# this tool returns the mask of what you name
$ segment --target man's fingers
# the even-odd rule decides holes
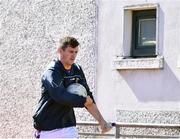
[[[103,134],[111,130],[112,128],[112,123],[106,123],[102,128],[101,126],[102,131],[102,135]]]
[[[103,134],[110,131],[112,128],[113,127],[110,127],[102,130],[102,134]]]

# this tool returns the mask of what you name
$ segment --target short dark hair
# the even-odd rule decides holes
[[[79,43],[76,38],[68,36],[66,37],[65,37],[61,39],[60,38],[60,43],[58,47],[59,48],[63,49],[64,50],[69,46],[73,48],[76,48],[79,44]]]

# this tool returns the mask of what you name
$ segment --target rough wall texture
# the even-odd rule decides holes
[[[33,1],[25,0],[12,0],[14,1],[1,0],[0,3],[0,73],[0,91],[1,95],[0,100],[0,137],[32,137],[33,130],[32,123],[32,116],[33,110],[40,96],[40,76],[46,66],[55,56],[55,49],[58,39],[66,35],[72,35],[77,38],[81,44],[81,48],[80,53],[76,61],[81,64],[88,79],[89,85],[92,91],[95,91],[96,61],[96,41],[95,37],[96,33],[95,31],[96,25],[96,11],[95,0],[31,0]]]
[[[116,115],[116,122],[131,123],[138,123],[157,124],[162,124],[163,127],[163,124],[179,124],[180,122],[180,112],[178,111],[149,111],[151,110],[146,111],[142,111],[136,110],[132,111],[124,110],[117,110]],[[178,128],[167,127],[163,128],[157,128],[139,127],[121,127],[120,132],[120,134],[125,135],[139,135],[148,136],[146,135],[153,136],[170,136],[175,137],[180,136],[180,129]]]

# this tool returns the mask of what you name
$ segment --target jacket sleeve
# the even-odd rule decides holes
[[[85,75],[81,67],[79,65],[80,69],[82,78],[80,82],[80,83],[84,85],[87,91],[87,93],[92,99],[94,104],[96,104],[93,96],[91,91],[90,90],[88,85],[86,79]]]
[[[51,70],[47,70],[45,74],[43,75],[42,80],[43,85],[44,85],[48,92],[51,98],[55,101],[60,104],[66,105],[72,107],[84,107],[84,103],[86,102],[86,98],[84,97],[69,93],[70,92],[67,92],[63,84],[63,78],[57,71]]]

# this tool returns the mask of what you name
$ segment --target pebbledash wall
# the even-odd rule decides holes
[[[71,35],[77,38],[81,44],[81,47],[77,61],[83,67],[90,87],[94,94],[98,106],[105,119],[109,121],[118,122],[169,123],[180,124],[180,41],[179,37],[180,31],[180,2],[177,0],[168,0],[164,1],[160,0],[100,0],[25,0],[14,0],[12,1],[0,0],[0,89],[1,93],[0,102],[0,137],[32,137],[33,132],[32,119],[33,110],[40,96],[40,78],[43,71],[46,66],[56,55],[55,51],[59,38],[67,35]],[[124,59],[129,53],[130,31],[129,33],[128,11],[134,9],[141,8],[154,7],[158,9],[158,57],[153,59],[148,58],[146,59]],[[128,129],[123,131],[125,134],[134,133],[150,134],[159,133],[163,135],[169,134],[174,135],[179,134],[179,131],[170,129],[162,130],[157,129],[153,130],[140,130]],[[77,120],[89,121],[94,120],[84,109],[76,109]],[[100,132],[96,129],[90,128],[80,128],[80,130],[84,131]]]
[[[40,78],[44,69],[52,59],[56,58],[56,54],[55,50],[60,38],[68,35],[76,37],[80,43],[81,47],[77,61],[84,69],[90,87],[93,92],[95,92],[96,80],[95,81],[96,71],[97,52],[96,35],[96,4],[94,0],[20,0],[1,0],[0,5],[0,77],[0,138],[10,137],[33,137],[33,128],[32,117],[33,111],[40,97]]]

